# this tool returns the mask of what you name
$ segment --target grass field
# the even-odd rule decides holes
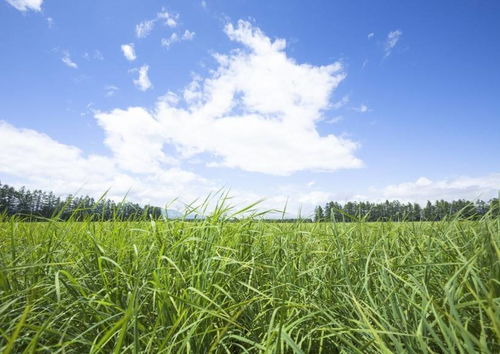
[[[269,223],[250,219],[230,223],[216,216],[197,222],[170,221],[164,222],[65,222],[23,223],[13,218],[0,223],[0,351],[4,353],[23,352],[47,352],[80,353],[84,352],[217,353],[261,352],[284,353],[367,353],[412,352],[427,353],[498,353],[500,334],[500,220],[485,218],[476,222],[452,220],[433,223]]]

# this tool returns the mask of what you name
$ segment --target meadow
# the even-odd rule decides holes
[[[252,216],[233,221],[222,212],[198,221],[169,220],[119,221],[66,221],[24,222],[15,217],[4,218],[0,225],[0,350],[4,353],[24,352],[79,353],[87,352],[206,353],[415,353],[498,353],[500,334],[500,219],[487,216],[477,221],[462,221],[457,218],[436,222],[398,222],[304,223],[269,223]]]

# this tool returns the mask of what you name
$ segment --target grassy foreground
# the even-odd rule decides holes
[[[22,223],[13,218],[0,223],[0,352],[55,352],[72,353],[95,352],[202,353],[206,352],[229,353],[249,352],[296,353],[378,353],[401,352],[442,353],[498,353],[500,334],[500,219],[486,219],[474,222],[452,220],[434,223],[268,223],[250,219],[230,223],[214,216],[199,222],[168,221],[164,222],[66,222]]]

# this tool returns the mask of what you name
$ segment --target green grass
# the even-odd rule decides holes
[[[388,353],[392,352],[447,353],[498,353],[500,334],[500,265],[499,261],[500,220],[488,218],[473,222],[453,220],[433,223],[267,223],[250,218],[235,222],[225,222],[220,213],[199,222],[170,221],[166,222],[62,222],[24,223],[12,218],[0,223],[0,352],[41,352],[80,353],[84,352],[215,353],[263,352],[276,353]]]

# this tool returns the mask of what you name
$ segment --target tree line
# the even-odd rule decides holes
[[[28,220],[41,220],[51,218],[57,218],[63,220],[67,220],[71,219],[76,221],[85,220],[91,218],[104,221],[111,220],[144,220],[144,217],[157,219],[162,216],[162,208],[150,205],[141,206],[140,204],[123,201],[117,203],[112,200],[103,197],[98,199],[87,196],[79,196],[69,195],[64,198],[57,196],[52,192],[47,192],[40,190],[29,190],[24,187],[18,189],[0,182],[0,215],[12,216],[17,215]]]
[[[361,219],[367,221],[437,221],[452,217],[458,217],[462,219],[478,219],[486,215],[496,217],[500,215],[500,206],[498,198],[494,198],[486,202],[482,200],[473,201],[469,201],[461,199],[452,201],[439,200],[432,202],[428,200],[424,207],[417,203],[403,203],[397,200],[378,203],[366,202],[367,201],[348,202],[344,204],[332,201],[327,203],[324,207],[316,206],[314,214],[314,221],[344,221],[348,222]]]
[[[18,189],[0,182],[0,215],[10,216],[17,215],[27,220],[41,220],[51,218],[57,218],[61,220],[85,220],[89,218],[105,221],[110,220],[142,220],[151,218],[158,219],[164,216],[164,209],[160,207],[149,205],[142,206],[138,204],[125,201],[117,202],[103,197],[98,199],[87,196],[79,196],[69,195],[63,199],[52,192],[47,192],[40,190],[30,190],[23,187]],[[313,219],[300,219],[305,222],[318,221],[340,221],[349,222],[358,220],[373,221],[439,221],[448,217],[457,216],[464,219],[478,219],[486,215],[496,217],[500,215],[500,203],[498,198],[493,198],[487,202],[479,200],[473,202],[461,199],[453,201],[440,200],[433,202],[428,201],[424,207],[417,203],[403,203],[397,200],[378,203],[361,201],[357,202],[348,202],[343,204],[332,201],[315,208]],[[276,220],[269,220],[270,221],[292,222],[296,219]]]

